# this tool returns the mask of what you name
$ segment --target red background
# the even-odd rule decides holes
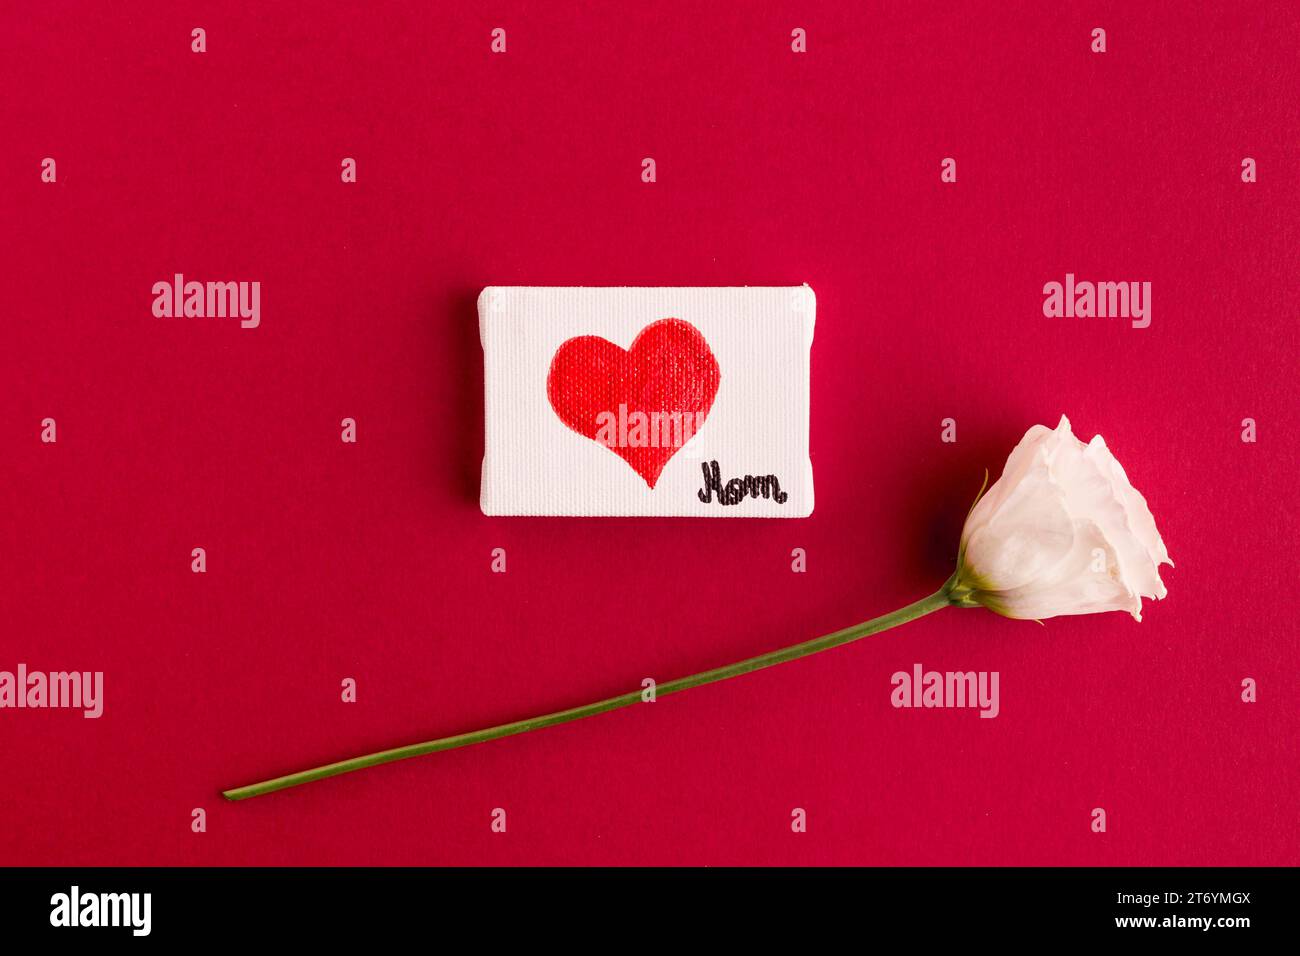
[[[1297,863],[1295,402],[1299,20],[1294,5],[1050,4],[518,4],[152,4],[11,5],[2,27],[5,320],[1,325],[0,668],[104,670],[107,710],[97,722],[66,711],[0,711],[0,862],[8,864],[474,863],[1278,864]],[[487,519],[477,509],[483,385],[474,296],[484,284],[795,284],[817,290],[811,436],[818,509],[807,521]],[[1066,412],[1083,438],[1101,432],[1149,501],[1177,567],[1140,625],[1121,613],[1028,624],[955,609],[833,653],[580,723],[228,805],[217,790],[337,758],[559,708],[813,637],[928,594],[950,573],[959,526],[986,466],[995,474],[1025,428]],[[889,675],[912,666],[1001,672],[1001,716],[891,708]],[[262,325],[152,317],[152,284],[179,271],[196,279],[262,281]],[[1041,286],[1065,275],[1153,282],[1153,323],[1043,318]],[[508,54],[488,52],[492,27],[508,29]],[[508,574],[489,573],[492,548],[508,549]],[[340,443],[342,417],[358,419],[359,443]],[[358,159],[358,183],[339,182],[343,156]],[[508,833],[489,832],[492,808],[508,809]],[[58,444],[38,440],[43,417],[58,420]],[[343,677],[359,681],[358,703],[339,702]],[[791,548],[807,549],[808,573],[790,573]],[[1258,420],[1259,443],[1240,442],[1242,418]],[[958,160],[958,183],[939,182],[944,156]],[[1089,51],[1094,25],[1109,32],[1104,56]],[[791,808],[807,809],[808,833],[791,833]],[[1242,678],[1258,681],[1259,703],[1240,702]],[[57,158],[57,184],[39,181],[44,156]],[[792,28],[808,30],[808,53],[790,52]],[[1108,833],[1090,832],[1092,808],[1108,810]],[[207,29],[208,53],[189,51],[194,26]],[[940,443],[940,419],[952,416],[959,442]],[[207,808],[207,833],[190,832],[192,808]],[[208,573],[190,573],[195,546],[207,548]],[[1240,181],[1244,156],[1258,160],[1259,182]],[[657,159],[658,183],[640,182],[645,156]]]

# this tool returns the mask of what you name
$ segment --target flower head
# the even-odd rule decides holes
[[[1172,564],[1144,498],[1133,486],[1099,434],[1086,444],[1075,437],[1064,415],[1055,429],[1033,425],[1010,455],[1001,476],[976,503],[967,518],[961,537],[957,570],[946,586],[953,604],[982,605],[1010,618],[1038,619],[1124,609],[1141,621],[1141,598],[1162,598],[1167,594],[1158,571],[1160,564]]]

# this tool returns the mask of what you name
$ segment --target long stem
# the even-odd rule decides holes
[[[589,704],[471,732],[377,752],[224,791],[222,795],[233,802],[365,768],[432,753],[445,751],[577,720],[641,702],[643,691],[639,689]],[[655,687],[656,698],[801,658],[872,635],[923,616],[948,605],[951,599],[946,586],[933,594],[895,611],[824,636],[724,666],[673,680]]]

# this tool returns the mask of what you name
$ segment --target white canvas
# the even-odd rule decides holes
[[[487,287],[477,301],[485,371],[485,456],[482,469],[481,508],[486,515],[806,517],[813,511],[813,486],[809,447],[810,354],[815,318],[815,294],[807,287],[717,288],[635,288]],[[596,437],[578,433],[561,415],[588,429],[592,406],[602,408]],[[711,382],[716,390],[705,416],[677,412],[703,403]],[[647,433],[664,451],[646,450]],[[633,354],[625,353],[652,324]],[[659,459],[666,457],[659,474],[651,474]],[[654,422],[645,429],[635,412]]]

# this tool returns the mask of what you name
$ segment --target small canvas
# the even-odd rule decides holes
[[[479,295],[478,308],[485,372],[485,448],[480,503],[486,515],[588,516],[658,516],[798,518],[812,514],[814,500],[809,445],[810,355],[817,303],[812,288],[803,287],[701,288],[488,287]]]

